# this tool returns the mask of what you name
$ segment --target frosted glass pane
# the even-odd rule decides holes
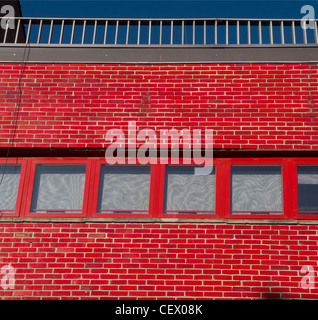
[[[101,166],[99,190],[97,211],[101,213],[148,213],[149,207],[150,183],[150,166],[110,166],[104,165]]]
[[[85,165],[37,165],[34,183],[31,208],[31,212],[43,213],[48,212],[81,212],[83,203],[86,167]]]
[[[0,188],[0,211],[13,212],[15,211],[15,209],[20,179],[21,167],[20,165],[8,165],[7,166],[3,165],[0,166],[0,182],[2,178],[2,182]]]
[[[232,166],[231,171],[231,214],[282,214],[283,207],[281,167],[279,166]]]
[[[166,166],[165,183],[164,212],[167,213],[175,213],[194,214],[198,213],[205,214],[210,214],[214,213],[215,209],[215,166],[211,174],[205,175],[195,175],[195,166]]]

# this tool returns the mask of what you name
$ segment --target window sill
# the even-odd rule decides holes
[[[177,223],[184,224],[182,223],[194,224],[224,224],[231,225],[242,224],[251,225],[255,224],[268,225],[318,225],[318,220],[308,220],[286,219],[204,219],[174,218],[104,218],[53,218],[55,217],[47,218],[36,217],[32,218],[4,217],[0,219],[0,224],[5,223],[135,223]]]

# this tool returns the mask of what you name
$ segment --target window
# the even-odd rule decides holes
[[[148,213],[149,209],[150,183],[150,166],[120,166],[102,165],[100,171],[99,187],[98,192],[97,212],[100,213],[129,214]]]
[[[288,219],[291,215],[288,197],[293,198],[290,194],[291,189],[288,186],[288,178],[289,167],[291,163],[285,159],[279,158],[265,158],[261,159],[249,158],[224,159],[224,168],[222,174],[222,179],[223,185],[221,186],[223,198],[222,205],[222,210],[224,218],[231,219]]]
[[[298,212],[300,215],[309,214],[313,214],[318,215],[318,166],[298,166],[297,169],[298,191]]]
[[[48,216],[53,217],[86,217],[89,191],[91,163],[88,159],[65,159],[35,158],[30,160],[30,175],[26,190],[26,206],[24,214],[28,217],[44,217]]]
[[[90,196],[90,204],[88,212],[88,216],[98,218],[102,217],[135,218],[142,218],[154,216],[153,208],[155,200],[154,199],[156,192],[156,172],[157,166],[153,165],[142,165],[138,164],[130,165],[126,164],[114,165],[108,165],[103,157],[92,160],[94,171],[94,178],[93,189]]]
[[[215,166],[211,173],[206,175],[195,175],[195,166],[166,166],[165,173],[164,202],[164,214],[215,214],[215,182],[216,184]]]
[[[21,170],[21,164],[1,164],[0,167],[0,216],[11,216],[15,215],[16,209],[18,209],[18,194],[20,182]]]
[[[270,215],[279,214],[283,214],[283,202],[282,181],[281,166],[231,166],[231,214],[266,214]]]
[[[57,212],[61,213],[80,212],[82,211],[86,170],[85,165],[41,165],[41,164],[36,167],[31,206],[31,212],[40,213],[44,213]]]

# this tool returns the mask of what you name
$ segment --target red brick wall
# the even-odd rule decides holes
[[[318,149],[318,112],[317,105],[318,71],[317,64],[237,64],[137,65],[65,64],[29,64],[25,66],[5,63],[0,65],[0,147],[7,146],[9,139],[15,104],[22,92],[14,147],[51,147],[55,148],[78,147],[105,147],[104,137],[107,130],[111,128],[127,129],[128,120],[137,122],[137,129],[150,128],[157,131],[161,128],[214,128],[214,148],[263,149]],[[21,74],[20,89],[17,85]]]
[[[64,299],[68,298],[79,299],[121,299],[134,298],[197,299],[236,298],[241,299],[258,298],[313,299],[318,298],[318,288],[302,289],[301,280],[304,275],[300,271],[302,266],[309,265],[318,270],[317,226],[284,225],[262,225],[188,224],[96,223],[2,223],[0,227],[0,267],[10,263],[15,269],[15,289],[0,290],[0,298],[27,299]]]
[[[155,129],[214,128],[214,148],[237,149],[318,150],[317,64],[226,64],[156,65],[26,64],[0,64],[0,147],[8,147],[16,103],[20,105],[13,147],[52,148],[105,148],[104,138],[107,130],[113,128],[127,129],[128,121],[136,121],[139,130],[145,128]],[[254,224],[126,223],[96,223],[4,222],[0,224],[0,267],[9,264],[14,267],[16,281],[14,290],[0,288],[0,298],[8,299],[119,298],[209,298],[318,298],[317,289],[301,289],[301,266],[308,265],[318,271],[317,225]]]

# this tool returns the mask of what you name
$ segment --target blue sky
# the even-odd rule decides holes
[[[24,17],[71,17],[104,18],[118,18],[122,17],[139,18],[301,18],[304,16],[300,12],[302,5],[312,5],[315,9],[317,19],[318,13],[318,1],[308,1],[286,0],[282,1],[268,0],[241,1],[237,0],[232,1],[228,0],[218,1],[213,0],[195,1],[187,0],[167,1],[159,0],[125,1],[121,0],[113,1],[99,0],[95,1],[81,0],[70,0],[66,1],[52,0],[20,0],[22,7],[22,13]]]

